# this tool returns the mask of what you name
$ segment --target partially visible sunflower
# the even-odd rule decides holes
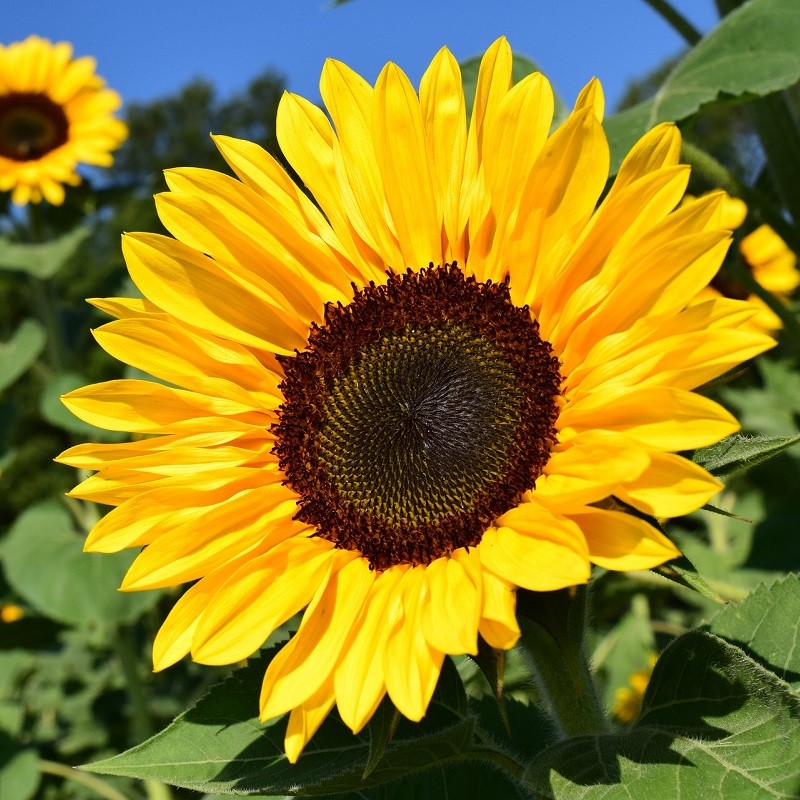
[[[339,61],[325,63],[320,89],[335,129],[322,109],[291,93],[281,100],[276,128],[285,155],[319,205],[314,205],[273,158],[253,143],[224,137],[214,140],[239,179],[204,169],[168,171],[169,191],[156,197],[161,219],[174,237],[129,234],[122,243],[130,274],[146,298],[94,300],[116,319],[94,333],[108,353],[165,381],[121,380],[85,387],[63,398],[77,416],[102,427],[150,435],[138,442],[75,446],[60,457],[64,463],[99,472],[76,487],[72,496],[116,506],[90,533],[85,549],[104,552],[143,546],[121,588],[139,590],[196,581],[174,606],[154,642],[154,668],[161,670],[188,654],[205,664],[232,664],[256,651],[275,628],[305,608],[299,629],[266,670],[259,708],[264,720],[289,712],[286,754],[293,762],[334,705],[354,732],[364,727],[385,694],[412,721],[424,716],[446,654],[476,653],[479,634],[496,649],[516,643],[515,589],[545,591],[587,582],[592,563],[611,570],[643,570],[677,556],[676,547],[642,517],[621,511],[625,503],[643,514],[669,518],[701,508],[721,486],[710,474],[676,453],[714,443],[739,428],[730,413],[690,390],[773,345],[769,337],[741,329],[755,310],[745,302],[720,298],[686,308],[717,271],[731,236],[720,224],[721,192],[679,208],[690,170],[678,163],[680,136],[674,125],[660,125],[636,144],[598,208],[610,169],[600,84],[591,80],[566,121],[550,134],[555,99],[546,78],[534,73],[512,87],[512,55],[506,39],[499,39],[482,59],[471,123],[467,124],[459,64],[442,48],[423,76],[418,95],[399,67],[389,63],[373,88]]]
[[[64,184],[75,185],[81,180],[76,170],[79,163],[108,167],[112,162],[111,151],[119,146],[127,134],[126,126],[112,115],[121,103],[118,93],[105,88],[104,80],[95,74],[95,60],[90,57],[72,59],[72,46],[65,42],[54,44],[35,35],[23,41],[0,47],[0,191],[11,191],[13,202],[20,205],[40,202],[42,198],[55,205],[62,204],[64,197]]]
[[[628,686],[618,688],[615,693],[615,697],[613,709],[614,716],[621,722],[630,723],[634,721],[641,711],[642,701],[658,657],[654,652],[650,658],[646,668],[632,672],[628,680]]]
[[[784,303],[788,302],[793,292],[800,284],[800,272],[797,268],[797,256],[770,226],[764,224],[742,238],[739,244],[739,254],[744,264],[751,272],[755,280],[764,288]],[[696,302],[718,296],[745,298],[759,310],[746,324],[749,329],[766,333],[775,333],[783,327],[781,319],[756,295],[750,294],[738,283],[721,274],[713,280],[708,288],[697,297]],[[725,226],[734,229],[743,224],[747,214],[746,204],[737,198],[725,197],[722,220]]]

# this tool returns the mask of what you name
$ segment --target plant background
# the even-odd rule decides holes
[[[616,154],[645,129],[642,116],[684,63],[679,36],[644,3],[634,0],[511,3],[484,19],[486,4],[385,4],[359,0],[337,8],[305,3],[230,3],[221,29],[189,3],[140,3],[104,17],[93,3],[41,4],[0,12],[6,42],[34,33],[74,41],[77,54],[94,54],[109,84],[127,96],[124,114],[131,134],[109,171],[91,171],[62,206],[35,209],[40,244],[30,245],[29,218],[0,195],[0,613],[0,792],[2,800],[169,799],[202,797],[207,792],[265,788],[219,772],[207,780],[175,767],[187,760],[183,745],[217,747],[205,738],[218,728],[219,705],[247,720],[256,711],[258,663],[206,695],[230,671],[182,663],[156,676],[150,672],[150,644],[176,592],[121,594],[115,590],[133,555],[83,555],[80,538],[98,514],[92,506],[63,498],[79,476],[51,459],[72,443],[116,438],[71,417],[57,396],[82,384],[135,374],[100,351],[89,332],[104,320],[84,298],[135,294],[122,262],[118,238],[123,230],[162,231],[151,196],[164,188],[161,170],[182,164],[226,170],[207,134],[213,131],[255,140],[280,158],[273,129],[277,103],[285,86],[316,99],[316,80],[324,55],[338,56],[372,79],[385,60],[396,59],[417,82],[423,66],[443,42],[465,59],[505,32],[516,50],[538,60],[568,104],[592,73],[603,79],[616,108],[635,107],[607,124]],[[679,586],[658,573],[598,574],[592,585],[593,615],[587,643],[608,707],[635,672],[683,633],[714,618],[710,631],[740,643],[797,690],[799,663],[789,644],[800,626],[800,582],[789,574],[800,570],[800,447],[744,471],[728,470],[726,489],[714,503],[728,515],[699,512],[668,527],[700,575]],[[517,785],[474,766],[444,767],[443,760],[475,716],[493,736],[532,757],[546,744],[548,728],[536,706],[537,693],[525,658],[514,650],[505,663],[503,707],[497,705],[490,685],[491,667],[463,658],[447,670],[424,727],[400,726],[394,738],[398,763],[434,767],[421,778],[381,787],[376,797],[440,797],[521,796]],[[693,77],[694,105],[672,86],[684,136],[716,161],[700,162],[691,189],[696,194],[720,184],[759,200],[741,235],[775,209],[796,244],[798,215],[772,176],[758,133],[769,107],[740,102],[780,88],[783,106],[798,111],[799,44],[786,36],[796,56],[771,61],[761,85],[745,72],[731,91],[731,71],[720,66],[703,82]],[[773,437],[771,447],[779,451],[797,435],[800,406],[796,304],[779,347],[710,393],[738,414],[746,432]],[[107,758],[143,741],[204,695],[198,718],[185,720],[178,739],[160,741],[161,773],[130,760],[107,775],[74,774],[69,766]],[[352,789],[367,772],[377,779],[390,757],[379,744],[389,723],[380,715],[354,746],[350,777],[305,786],[318,794]],[[776,693],[761,724],[765,738],[753,740],[763,753],[754,770],[775,761],[766,744],[797,728],[797,709]],[[733,669],[740,698],[727,712],[726,733],[745,731],[764,709],[745,698],[769,692],[748,672]],[[605,783],[609,798],[639,779],[657,798],[673,790],[671,771],[659,789],[646,759],[632,759],[640,769]],[[706,1],[681,3],[703,33],[713,28],[717,10]],[[542,797],[595,796],[587,779],[579,796],[562,769],[566,788],[545,779]],[[770,796],[799,797],[797,775],[768,781]],[[619,752],[639,741],[619,722],[619,747],[602,763],[618,763]],[[800,136],[773,158],[800,159]],[[233,730],[230,752],[246,752],[251,743]],[[626,90],[605,75],[621,67],[631,80]],[[733,781],[719,797],[753,797]],[[719,600],[740,604],[738,615],[719,615]],[[136,57],[132,67],[111,56],[121,46]],[[750,0],[766,9],[792,6],[787,0]],[[322,741],[343,743],[343,733],[323,729]],[[232,52],[248,54],[233,70],[225,64]],[[683,638],[664,660],[680,663]],[[741,631],[768,630],[764,644]],[[707,639],[690,640],[695,653],[703,654]],[[466,62],[465,81],[474,81],[474,62]],[[678,716],[657,723],[666,728],[682,723]],[[169,788],[164,780],[198,788]],[[555,751],[547,764],[569,756]],[[727,269],[737,270],[735,250]],[[766,445],[750,452],[754,462]]]

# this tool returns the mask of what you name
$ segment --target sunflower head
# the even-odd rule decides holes
[[[276,128],[284,155],[306,186],[301,190],[269,153],[246,141],[217,136],[216,143],[237,177],[192,168],[167,172],[169,190],[155,200],[170,237],[132,233],[122,241],[129,272],[145,298],[92,301],[116,319],[94,332],[101,347],[159,381],[123,380],[85,387],[63,398],[74,414],[95,425],[148,436],[128,443],[78,446],[61,455],[63,463],[98,471],[71,494],[115,507],[88,535],[88,551],[143,548],[122,583],[125,591],[190,583],[155,638],[154,663],[161,670],[186,655],[206,664],[232,664],[255,652],[275,628],[302,610],[300,629],[268,666],[260,701],[263,720],[290,712],[285,746],[293,761],[335,704],[348,727],[362,729],[385,695],[412,721],[424,716],[446,654],[477,653],[479,635],[494,648],[509,648],[517,641],[516,590],[549,591],[588,581],[592,564],[613,570],[644,570],[678,555],[654,522],[700,509],[721,486],[712,476],[677,453],[715,443],[739,427],[727,411],[691,390],[773,344],[771,338],[742,328],[755,310],[745,302],[720,298],[689,305],[720,267],[731,237],[721,222],[722,192],[679,207],[688,179],[675,126],[661,124],[636,144],[607,193],[609,150],[601,124],[604,98],[598,81],[588,83],[567,120],[553,132],[554,92],[538,72],[512,85],[512,54],[502,38],[483,57],[471,121],[467,117],[459,66],[447,48],[437,53],[416,91],[398,66],[387,64],[373,87],[338,61],[326,62],[320,86],[328,114],[301,97],[283,95]]]
[[[80,179],[76,170],[79,163],[109,167],[112,161],[110,153],[121,144],[127,133],[126,125],[112,116],[121,103],[117,93],[105,88],[103,80],[95,74],[95,60],[88,57],[73,59],[71,46],[64,42],[55,44],[34,35],[23,41],[0,47],[0,191],[12,191],[12,201],[20,205],[45,199],[52,204],[63,203],[65,184],[76,185]]]

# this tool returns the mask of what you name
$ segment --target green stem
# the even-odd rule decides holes
[[[470,757],[489,762],[494,764],[518,781],[522,781],[525,771],[525,767],[509,755],[501,751],[489,746],[478,746],[472,748],[469,753]]]
[[[134,736],[139,743],[153,735],[154,728],[149,711],[145,689],[139,669],[139,662],[134,648],[132,630],[125,626],[120,626],[115,637],[115,649],[125,677],[130,701]],[[170,788],[165,784],[152,780],[144,780],[148,800],[171,800],[172,796]]]
[[[150,717],[144,685],[139,670],[139,664],[133,645],[131,628],[120,626],[115,639],[115,649],[125,677],[130,701],[134,737],[140,742],[150,737],[155,731]]]
[[[522,633],[521,644],[530,664],[546,712],[553,718],[561,738],[565,738],[604,732],[608,728],[602,703],[597,692],[588,663],[584,637],[587,620],[587,587],[581,586],[572,589],[538,593],[521,591],[518,596],[519,621]]]
[[[795,117],[786,99],[785,93],[779,92],[761,98],[747,105],[746,109],[754,125],[764,151],[770,176],[787,210],[796,224],[800,224],[800,131]]]
[[[657,13],[679,33],[690,46],[695,44],[702,39],[702,33],[684,16],[666,0],[644,0],[644,2],[654,9]]]
[[[104,781],[90,774],[78,771],[73,767],[56,762],[40,759],[38,765],[40,772],[57,776],[83,785],[92,790],[104,800],[130,800],[125,795]]]
[[[47,347],[48,359],[53,370],[57,373],[62,371],[65,361],[62,343],[62,331],[57,309],[49,281],[30,276],[29,282],[37,315],[47,333]],[[28,204],[28,227],[31,244],[40,244],[43,240],[41,229],[41,217],[39,207],[35,204]]]

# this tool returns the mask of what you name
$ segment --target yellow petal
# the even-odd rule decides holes
[[[422,630],[429,644],[436,649],[449,654],[477,654],[477,631],[481,608],[481,598],[480,563],[473,547],[474,556],[461,550],[460,557],[443,557],[435,560],[426,566],[425,575],[429,598],[422,609],[421,618]]]
[[[578,431],[599,429],[622,432],[645,445],[657,450],[678,451],[697,448],[713,444],[739,429],[739,425],[733,416],[718,404],[702,396],[683,390],[664,387],[644,388],[625,387],[618,390],[600,390],[565,407],[559,418],[559,427],[569,427]]]
[[[263,402],[269,409],[276,409],[283,399],[278,386],[282,377],[267,369],[247,348],[231,342],[193,332],[189,334],[183,326],[162,320],[127,319],[109,323],[94,331],[95,338],[110,355],[156,377],[201,393],[224,397],[257,407]]]
[[[376,161],[372,135],[372,88],[350,68],[338,61],[328,59],[323,67],[320,83],[320,92],[336,128],[337,135],[333,141],[333,156],[341,200],[351,224],[357,233],[384,261],[387,266],[403,263],[394,233],[384,213],[384,193],[382,179]]]
[[[181,423],[209,417],[231,417],[233,421],[248,425],[269,424],[269,419],[240,402],[202,395],[192,392],[170,388],[154,382],[131,379],[124,379],[86,386],[62,396],[62,401],[73,414],[86,422],[111,430],[148,433],[164,433],[179,432],[185,428]]]
[[[643,520],[626,513],[587,507],[583,513],[569,515],[583,532],[589,547],[589,556],[592,562],[606,569],[622,571],[648,569],[680,555],[678,549],[662,534]]]
[[[516,616],[516,589],[514,585],[507,582],[487,571],[483,571],[483,605],[479,629],[480,634],[489,645],[497,649],[509,649],[515,645],[520,635],[520,631]]]
[[[441,235],[442,223],[433,188],[433,177],[423,130],[422,117],[418,98],[408,79],[396,65],[390,63],[382,71],[376,84],[373,100],[373,119],[372,132],[377,162],[383,180],[386,202],[393,221],[400,249],[404,260],[402,264],[393,265],[395,269],[406,266],[417,268],[442,262]]]
[[[214,334],[242,344],[288,355],[305,346],[305,335],[298,323],[273,305],[271,298],[242,279],[235,281],[209,258],[171,239],[149,234],[129,234],[123,238],[123,252],[132,278],[142,292],[160,307],[186,324],[202,327]]]
[[[259,648],[273,631],[309,603],[326,574],[331,558],[332,544],[321,538],[300,538],[286,540],[263,554],[252,558],[229,577],[203,612],[192,642],[192,656],[195,661],[206,664],[229,664],[248,657]]]
[[[681,146],[681,135],[677,127],[672,123],[665,122],[656,126],[640,138],[623,160],[616,177],[611,192],[617,193],[640,178],[644,176],[670,166],[678,164]]]
[[[291,764],[296,763],[306,745],[325,719],[332,708],[334,703],[334,694],[332,678],[328,678],[322,686],[310,697],[297,707],[293,708],[289,716],[284,744],[287,758]]]
[[[383,663],[385,650],[389,632],[389,609],[396,599],[399,582],[408,568],[405,564],[389,568],[376,577],[365,602],[363,615],[356,624],[354,637],[336,670],[334,682],[337,704],[342,720],[357,734],[372,716],[386,692]]]
[[[419,95],[423,123],[437,194],[437,206],[441,211],[444,227],[450,249],[443,255],[447,261],[464,259],[457,246],[464,231],[459,224],[459,213],[467,135],[465,102],[459,64],[447,48],[441,48],[421,78]]]
[[[189,653],[193,635],[200,617],[209,600],[241,561],[236,561],[210,573],[188,589],[174,605],[158,632],[153,643],[153,657],[154,671],[158,672],[172,665]]]
[[[390,630],[383,660],[384,671],[387,690],[391,699],[400,712],[413,721],[418,721],[424,716],[437,682],[443,660],[443,653],[430,646],[425,639],[420,622],[421,611],[427,598],[427,589],[424,575],[425,567],[415,567],[407,572],[399,583],[396,597],[390,608]]]
[[[496,575],[520,587],[536,591],[549,591],[587,582],[590,571],[586,544],[579,530],[570,520],[551,514],[536,503],[522,503],[499,518],[494,527],[487,530],[478,547],[482,564]]]
[[[246,551],[261,552],[290,537],[302,534],[306,527],[291,518],[296,511],[296,500],[291,491],[280,484],[273,484],[210,507],[200,524],[185,523],[146,547],[134,561],[125,576],[121,589],[127,591],[167,587],[195,579]]]
[[[650,467],[636,480],[619,489],[615,493],[617,497],[643,512],[658,517],[675,517],[690,513],[702,507],[723,488],[723,484],[699,466],[684,458],[670,453],[652,453]]]
[[[334,672],[375,577],[367,562],[355,554],[339,550],[329,580],[323,584],[305,614],[297,633],[272,661],[265,675],[260,698],[261,720],[270,719],[296,707],[311,697]],[[349,563],[341,565],[349,557]]]
[[[537,480],[533,494],[537,501],[553,508],[569,505],[596,502],[612,494],[620,484],[635,480],[644,472],[651,460],[644,448],[634,441],[620,434],[608,431],[588,431],[570,440],[552,453],[542,475]]]

